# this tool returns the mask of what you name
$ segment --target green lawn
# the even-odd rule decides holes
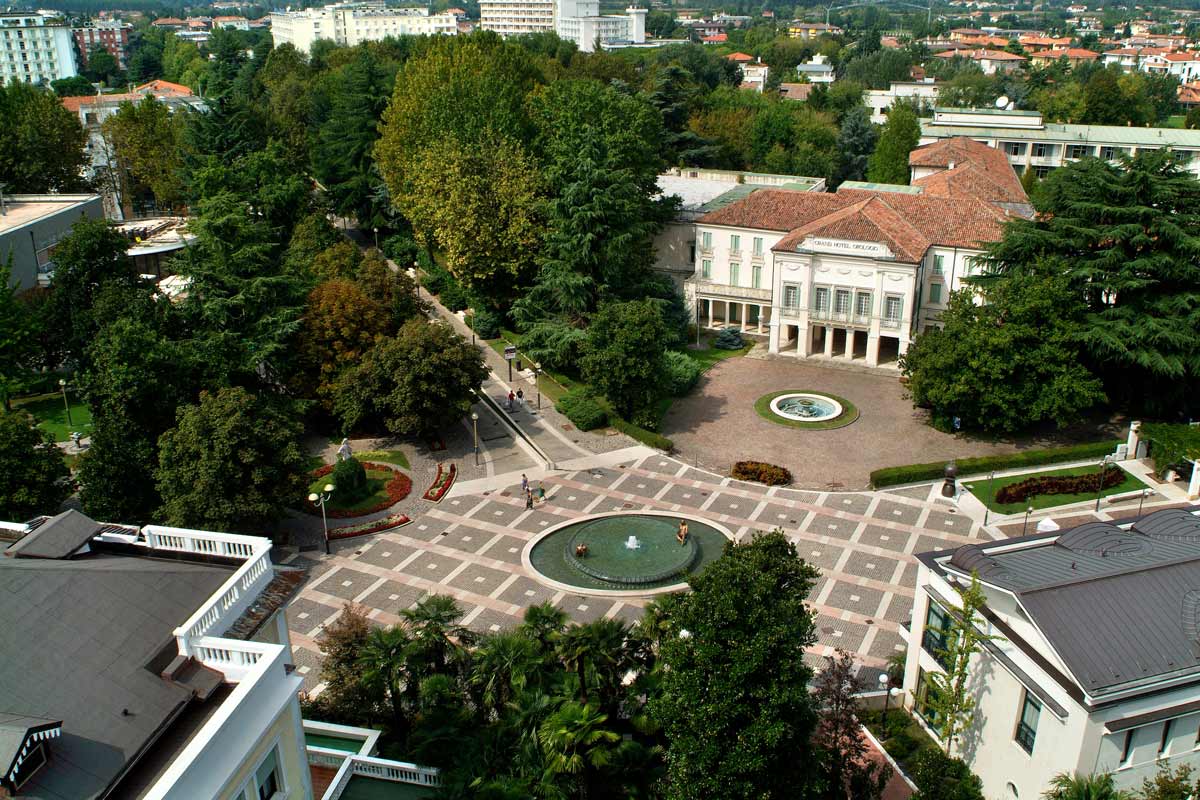
[[[1005,486],[1017,483],[1034,477],[1053,476],[1099,475],[1099,464],[1077,467],[1051,470],[997,478],[993,481],[978,479],[962,484],[995,513],[1012,514],[1024,512],[1029,505],[1037,510],[1096,499],[1095,491],[1073,494],[1056,494],[1038,495],[1030,498],[1025,502],[1002,504],[995,503],[992,499],[995,493]],[[1124,480],[1116,486],[1106,489],[1101,493],[1101,497],[1136,491],[1145,487],[1144,483],[1126,471]]]
[[[28,412],[37,419],[39,427],[51,433],[57,442],[68,441],[72,431],[79,432],[85,435],[90,434],[92,427],[91,413],[87,406],[80,400],[68,393],[68,398],[71,402],[70,413],[71,421],[69,425],[61,393],[55,392],[21,399],[14,401],[14,405]]]
[[[338,502],[336,494],[328,503],[328,509],[332,511],[365,511],[377,505],[387,497],[386,485],[392,478],[394,474],[391,470],[372,470],[367,470],[368,487],[371,493],[355,503],[343,504]],[[325,485],[332,480],[332,475],[327,475],[310,482],[309,493],[320,493]]]
[[[401,450],[372,450],[354,453],[354,457],[361,462],[372,462],[393,464],[401,468],[406,470],[410,469],[410,465],[406,456]]]
[[[1167,120],[1164,127],[1181,129],[1184,128],[1185,122],[1185,115],[1172,115]]]
[[[742,348],[735,350],[718,349],[710,346],[714,336],[704,336],[702,340],[703,348],[699,350],[689,346],[684,352],[702,365],[702,369],[706,371],[718,362],[732,357],[745,356],[753,347],[756,342],[748,340]]]
[[[790,389],[766,394],[755,401],[755,410],[760,417],[777,424],[798,429],[819,430],[830,430],[840,428],[850,424],[858,419],[859,413],[855,405],[844,398],[827,393],[804,389]],[[811,422],[788,419],[776,414],[771,410],[770,403],[782,394],[807,393],[822,395],[837,401],[842,407],[842,413],[834,419]]]

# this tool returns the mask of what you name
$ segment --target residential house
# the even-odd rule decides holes
[[[835,36],[840,35],[844,32],[840,27],[824,23],[810,22],[795,20],[788,25],[788,35],[793,38],[800,38],[805,39],[816,38],[822,35],[828,35]]]
[[[250,26],[250,22],[247,18],[239,16],[227,16],[216,16],[212,18],[212,25],[213,29],[221,28],[243,30],[249,30]]]
[[[936,105],[939,89],[938,85],[932,78],[920,81],[895,81],[885,90],[868,90],[864,92],[864,102],[871,111],[871,121],[877,124],[883,124],[886,120],[886,113],[898,99],[913,103],[919,107],[932,107]]]
[[[1047,66],[1064,59],[1072,67],[1084,63],[1094,62],[1099,58],[1100,54],[1090,50],[1079,48],[1059,48],[1032,53],[1028,59],[1033,64],[1041,66]]]
[[[1166,74],[1175,77],[1182,83],[1187,83],[1200,79],[1200,53],[1194,52],[1173,52],[1160,55],[1153,55],[1144,59],[1140,66],[1141,71],[1153,74]]]
[[[832,83],[835,79],[834,65],[829,62],[828,56],[818,53],[808,62],[797,65],[796,69],[798,77],[805,78],[811,83]]]
[[[947,50],[934,54],[933,57],[945,60],[956,58],[966,58],[978,64],[982,71],[989,75],[1017,70],[1025,66],[1028,61],[1026,57],[1000,50],[979,49],[981,50]]]

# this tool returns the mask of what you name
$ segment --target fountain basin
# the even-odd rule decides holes
[[[641,511],[600,514],[557,525],[526,546],[522,559],[524,564],[539,580],[556,588],[587,594],[642,596],[685,589],[687,575],[700,570],[720,555],[726,542],[734,538],[730,532],[711,522],[668,512]],[[676,539],[680,520],[686,520],[689,528],[688,539],[682,544]],[[632,535],[640,546],[634,549],[627,546]],[[586,545],[586,555],[577,555],[579,545]]]
[[[784,418],[804,422],[820,422],[837,418],[844,412],[841,404],[829,397],[815,394],[803,393],[787,393],[779,396],[771,400],[770,407],[772,412]]]

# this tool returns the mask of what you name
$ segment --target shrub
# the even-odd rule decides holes
[[[334,466],[331,476],[331,481],[335,486],[335,496],[339,504],[350,504],[362,499],[370,492],[365,467],[356,459],[351,457],[344,460],[339,460]]]
[[[492,339],[499,337],[501,333],[502,320],[499,314],[487,309],[480,309],[475,311],[471,321],[472,330],[481,338]]]
[[[775,465],[753,461],[739,461],[734,464],[731,475],[734,479],[757,482],[769,485],[786,485],[791,483],[792,477],[787,469]]]
[[[744,342],[739,328],[731,327],[726,327],[716,336],[713,342],[713,347],[720,349],[733,350],[737,350],[744,347]]]
[[[652,431],[648,431],[617,416],[613,415],[609,420],[610,426],[648,446],[669,453],[673,448],[673,440]]]
[[[422,282],[425,289],[432,294],[437,295],[441,295],[449,285],[456,282],[452,275],[442,267],[435,265],[431,265],[427,267],[423,265],[422,270],[423,274],[422,278]]]
[[[468,308],[471,303],[471,299],[465,288],[451,277],[445,283],[438,295],[439,302],[450,311],[459,311]]]
[[[1021,502],[1029,498],[1040,495],[1069,494],[1079,494],[1098,491],[1098,474],[1085,474],[1072,476],[1036,476],[1001,488],[995,492],[995,502],[1001,504]],[[1105,489],[1121,484],[1125,479],[1126,473],[1118,467],[1110,466],[1105,469],[1100,485]]]
[[[676,351],[669,351],[664,354],[664,375],[667,392],[672,396],[680,397],[686,395],[696,385],[702,372],[702,368],[699,362],[682,352]]]
[[[632,416],[631,422],[636,426],[647,431],[657,432],[660,422],[656,406],[645,407],[638,409]]]
[[[1113,440],[1060,447],[1031,450],[1009,454],[955,460],[960,478],[996,470],[1095,459],[1113,453],[1119,442]],[[871,484],[875,489],[901,484],[940,479],[943,475],[946,462],[942,461],[885,468],[873,471],[871,475]]]
[[[608,414],[594,398],[579,390],[570,390],[555,405],[556,410],[563,414],[581,431],[587,431],[604,426],[608,420]]]
[[[913,800],[983,800],[982,783],[979,777],[973,774],[962,760],[948,756],[937,748],[924,748],[914,759],[910,776],[919,788]]]
[[[416,260],[421,249],[416,241],[406,234],[396,234],[384,240],[381,248],[385,255],[403,269],[410,267]]]

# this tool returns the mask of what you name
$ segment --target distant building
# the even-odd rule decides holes
[[[800,38],[804,39],[813,38],[823,35],[841,35],[843,31],[840,27],[823,23],[806,22],[800,20],[796,20],[788,25],[788,35],[793,38]]]
[[[0,83],[21,82],[45,84],[55,80],[72,77],[78,74],[72,30],[65,20],[36,13],[0,13]]]
[[[758,59],[743,53],[733,53],[725,58],[737,64],[742,78],[740,88],[756,91],[760,93],[764,90],[769,74],[769,66]]]
[[[555,0],[480,0],[480,27],[484,30],[494,31],[502,36],[520,35],[545,31],[553,31],[555,27]]]
[[[1030,60],[1019,55],[1000,50],[978,49],[980,50],[947,50],[937,53],[932,57],[946,60],[957,58],[965,58],[976,63],[984,73],[989,75],[1013,71],[1022,67]]]
[[[605,48],[645,44],[646,9],[629,7],[624,15],[604,15],[600,13],[599,0],[480,0],[480,28],[506,36],[520,35],[545,31],[555,31],[561,38],[575,43],[582,52],[592,52],[597,41]]]
[[[75,222],[83,218],[102,219],[104,214],[101,196],[96,194],[82,194],[74,195],[56,194],[52,195],[0,195],[0,262],[12,261],[12,270],[8,284],[22,291],[45,285],[47,276],[54,270],[54,248]]]
[[[802,102],[807,100],[813,89],[816,84],[810,83],[796,83],[786,82],[780,84],[778,90],[781,97],[788,99]]]
[[[796,65],[797,76],[807,79],[810,83],[832,83],[835,79],[834,67],[824,54],[815,54],[809,62]]]
[[[886,112],[899,100],[911,102],[919,106],[935,106],[939,91],[939,85],[931,79],[921,81],[892,82],[887,90],[868,90],[864,92],[864,102],[870,110],[872,122],[878,124],[886,123]]]
[[[1174,77],[1183,83],[1187,83],[1200,79],[1200,53],[1192,52],[1184,53],[1169,53],[1158,55],[1152,55],[1142,60],[1139,66],[1141,71],[1153,74],[1166,74]]]
[[[86,68],[89,54],[95,47],[102,47],[116,59],[120,68],[125,69],[127,65],[126,61],[132,26],[125,22],[110,20],[91,20],[86,25],[74,27],[72,33],[78,48],[82,67]]]
[[[225,16],[217,16],[212,18],[212,29],[222,28],[226,29],[249,30],[251,21],[244,17],[227,15]]]
[[[308,53],[315,41],[322,39],[330,40],[340,45],[353,46],[365,41],[378,41],[390,36],[412,35],[457,34],[457,19],[448,13],[431,14],[428,8],[387,8],[380,2],[365,3],[346,3],[295,11],[275,12],[270,15],[272,35],[275,45],[290,44],[301,52]]]
[[[155,29],[170,30],[183,30],[187,28],[188,24],[187,20],[170,17],[163,17],[154,20],[150,23]]]
[[[1052,64],[1064,58],[1071,66],[1093,62],[1100,58],[1100,53],[1080,48],[1062,48],[1043,51],[1031,54],[1029,61],[1033,63],[1044,66]]]

